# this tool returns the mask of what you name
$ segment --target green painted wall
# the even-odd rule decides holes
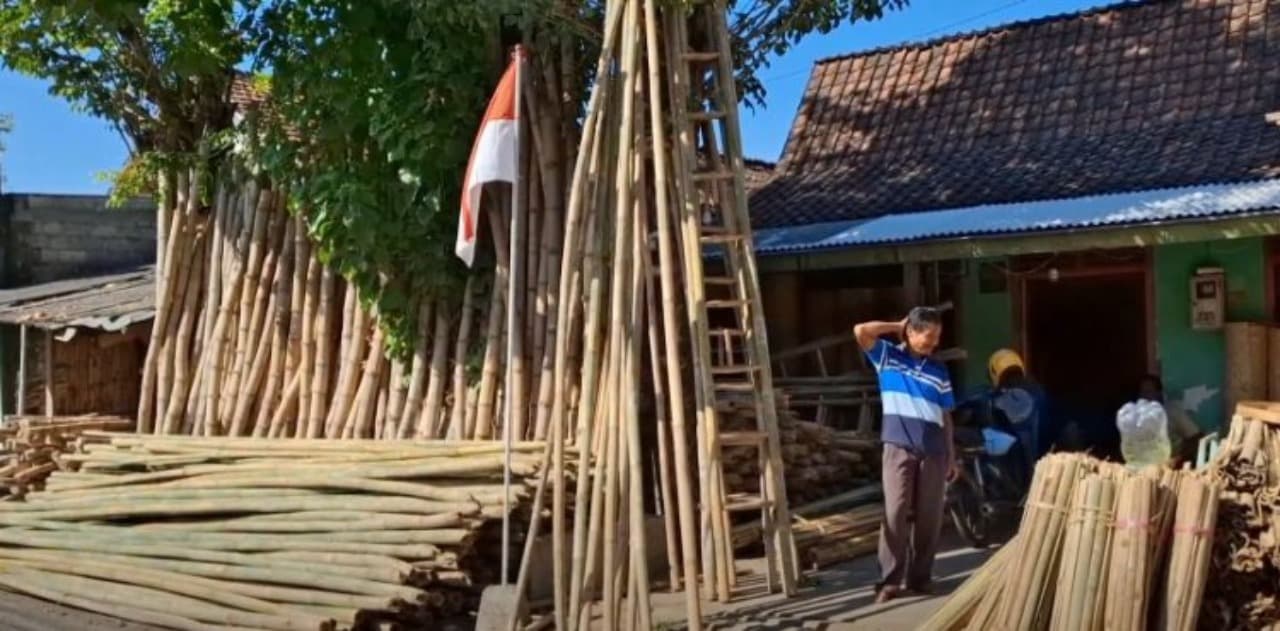
[[[961,312],[961,345],[968,353],[959,378],[964,392],[987,383],[987,360],[992,353],[1000,348],[1013,346],[1013,314],[1011,294],[1007,287],[1004,291],[996,293],[984,293],[980,291],[979,270],[983,262],[994,262],[1004,266],[1006,259],[973,259],[967,261],[962,285]]]
[[[1166,390],[1171,397],[1181,397],[1187,389],[1202,386],[1213,390],[1213,396],[1206,399],[1192,415],[1204,429],[1217,429],[1223,420],[1224,340],[1221,332],[1193,331],[1190,327],[1190,278],[1197,267],[1216,266],[1225,269],[1228,320],[1264,320],[1267,316],[1265,280],[1265,247],[1262,238],[1231,240],[1157,246],[1153,262],[1156,300],[1157,338],[1157,355]]]

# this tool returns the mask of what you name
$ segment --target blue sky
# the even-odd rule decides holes
[[[768,91],[766,108],[744,110],[743,120],[745,149],[749,157],[775,161],[779,156],[814,61],[826,57],[975,30],[1009,22],[1074,11],[1112,3],[1101,0],[912,0],[908,9],[888,14],[883,20],[844,26],[827,34],[810,36],[759,73]],[[107,186],[94,175],[121,167],[128,153],[119,135],[105,122],[77,112],[61,99],[49,95],[47,83],[0,69],[0,112],[13,115],[15,130],[2,141],[8,146],[0,164],[5,191],[59,193],[104,193]]]

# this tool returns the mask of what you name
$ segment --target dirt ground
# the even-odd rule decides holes
[[[944,536],[944,547],[935,564],[935,595],[930,597],[904,597],[883,605],[874,604],[873,586],[878,577],[877,561],[873,555],[807,574],[809,584],[794,598],[784,599],[777,595],[765,595],[760,572],[756,571],[741,581],[741,592],[756,591],[756,596],[745,595],[737,601],[726,604],[711,604],[704,613],[710,629],[740,631],[778,631],[794,629],[830,631],[914,631],[938,608],[949,594],[994,553],[995,549],[977,550],[970,548],[949,533]],[[664,629],[684,629],[684,605],[682,596],[655,592],[655,624]],[[755,571],[761,566],[757,559],[740,563]]]

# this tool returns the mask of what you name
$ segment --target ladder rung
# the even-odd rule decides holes
[[[710,372],[714,375],[735,375],[748,374],[759,370],[759,367],[753,364],[740,364],[742,365],[720,366],[713,366]]]
[[[692,180],[696,183],[718,180],[719,179],[732,179],[735,175],[734,171],[722,169],[723,170],[697,172],[692,175]]]
[[[756,496],[731,496],[726,499],[725,510],[729,512],[743,512],[760,510],[769,505],[768,501],[762,497]]]
[[[722,119],[726,117],[725,111],[719,110],[700,110],[689,112],[688,115],[690,122],[702,122],[718,120]]]
[[[689,51],[681,54],[687,63],[702,63],[702,64],[715,62],[719,60],[720,56],[719,52],[715,51]]]
[[[721,432],[719,437],[721,446],[741,446],[762,447],[765,443],[767,436],[764,432],[756,431],[728,431]]]
[[[710,336],[719,337],[727,335],[730,336],[744,336],[748,333],[745,329],[729,328],[711,328],[708,332]]]
[[[756,390],[756,385],[748,382],[738,382],[724,383],[713,383],[714,390],[726,392],[754,393]]]
[[[731,277],[713,276],[706,276],[704,279],[704,283],[710,285],[720,285],[731,286],[737,283],[737,279]]]
[[[721,309],[738,308],[747,306],[750,301],[743,299],[713,299],[705,301],[706,307],[710,309]]]
[[[704,234],[700,236],[700,241],[703,243],[729,243],[739,241],[744,239],[744,235],[736,233],[720,233]]]

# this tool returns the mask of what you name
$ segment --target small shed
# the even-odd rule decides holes
[[[155,309],[155,281],[153,265],[117,273],[52,282],[0,291],[0,325],[18,329],[0,337],[2,341],[16,340],[16,349],[0,353],[4,364],[0,369],[6,387],[0,389],[0,407],[4,413],[60,415],[96,413],[132,416],[137,406],[143,364]]]

